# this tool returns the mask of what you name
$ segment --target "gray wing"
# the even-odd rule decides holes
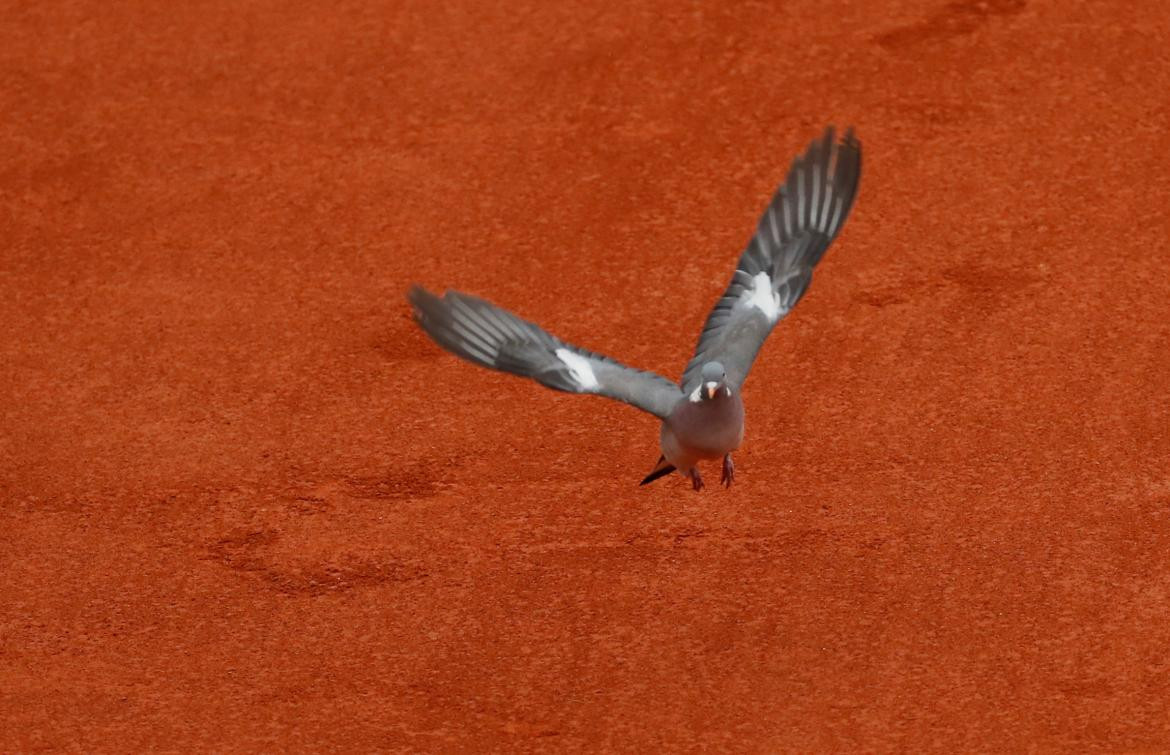
[[[760,220],[755,234],[740,258],[729,286],[706,320],[693,357],[684,372],[681,383],[684,393],[689,393],[699,385],[702,365],[709,361],[722,361],[728,381],[737,388],[742,385],[762,344],[777,322],[793,308],[810,285],[813,269],[841,229],[854,200],[860,176],[861,149],[850,128],[839,142],[831,126],[792,164],[784,184],[780,186]]]
[[[484,300],[454,291],[448,291],[441,298],[415,285],[408,294],[416,321],[435,342],[455,355],[485,367],[530,378],[550,388],[571,393],[597,394],[624,402],[664,419],[682,395],[677,385],[658,375],[630,368],[606,357],[567,343],[529,322]]]

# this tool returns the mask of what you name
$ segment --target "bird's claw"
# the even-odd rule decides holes
[[[723,460],[721,483],[729,489],[734,479],[734,465],[730,454],[726,454]]]

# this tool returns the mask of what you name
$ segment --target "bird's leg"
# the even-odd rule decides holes
[[[702,490],[704,486],[703,482],[697,467],[693,467],[690,471],[690,476],[692,480],[692,484],[693,490],[698,491]]]
[[[730,453],[724,455],[721,481],[728,489],[731,485],[734,478],[734,465]]]

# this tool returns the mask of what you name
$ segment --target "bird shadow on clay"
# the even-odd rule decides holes
[[[253,575],[272,590],[289,595],[320,595],[389,584],[410,582],[426,578],[428,574],[423,564],[394,558],[372,558],[341,554],[337,558],[322,562],[280,558],[277,546],[282,536],[278,528],[253,526],[236,529],[206,542],[204,560],[215,562],[234,571]],[[441,494],[440,471],[456,463],[442,460],[418,462],[378,475],[350,475],[309,484],[302,483],[273,497],[281,508],[273,508],[298,516],[329,516],[330,512],[349,507],[379,507],[410,502],[421,502]]]
[[[1021,13],[1027,5],[1026,0],[954,0],[944,5],[924,20],[897,28],[877,36],[875,40],[879,46],[891,51],[908,51],[931,43],[972,34],[997,16],[1009,16]]]
[[[456,463],[419,462],[381,474],[349,476],[338,482],[346,495],[355,499],[382,501],[400,501],[417,500],[435,497],[441,492],[441,476],[444,471],[456,465]]]
[[[288,595],[318,596],[331,593],[336,594],[354,589],[417,581],[429,577],[422,565],[392,560],[376,560],[352,558],[326,564],[283,564],[271,554],[271,548],[280,540],[280,535],[275,529],[239,531],[219,538],[208,544],[206,559],[220,564],[234,571],[253,575],[271,590]]]
[[[451,470],[463,466],[460,459],[452,457],[437,459],[421,459],[375,474],[352,474],[316,482],[299,484],[290,492],[280,497],[281,502],[294,513],[309,515],[328,512],[339,505],[356,505],[373,502],[389,503],[420,502],[441,495],[449,485],[443,481],[449,479]]]
[[[883,285],[867,287],[856,291],[851,294],[851,300],[855,303],[879,309],[887,307],[910,303],[921,297],[926,297],[941,289],[945,288],[945,282],[930,280],[923,278],[914,279],[904,279]]]
[[[854,303],[880,309],[905,304],[939,295],[948,291],[957,291],[968,301],[971,307],[980,311],[1009,309],[1015,306],[1025,306],[1021,294],[1028,288],[1046,283],[1046,277],[1022,265],[1008,266],[961,262],[925,276],[906,277],[892,282],[861,289],[850,295]]]
[[[942,281],[949,285],[955,286],[978,306],[985,309],[1001,309],[1013,306],[1013,302],[1021,302],[1021,293],[1028,288],[1045,282],[1043,276],[1021,265],[1011,266],[990,265],[962,262],[939,271]]]

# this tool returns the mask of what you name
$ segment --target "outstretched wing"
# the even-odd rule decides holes
[[[677,385],[658,375],[630,368],[606,357],[564,342],[537,326],[483,300],[455,291],[448,291],[441,298],[415,285],[408,294],[416,321],[439,345],[458,356],[485,367],[530,378],[550,388],[573,393],[597,394],[627,403],[664,419],[682,395]]]
[[[793,308],[810,285],[813,269],[843,226],[855,197],[860,176],[861,149],[850,128],[839,142],[831,126],[792,164],[784,184],[778,189],[760,220],[755,234],[741,256],[729,286],[706,320],[693,357],[684,372],[681,384],[687,394],[699,384],[702,365],[710,360],[722,362],[728,381],[737,388],[743,383],[762,344],[777,322]]]

